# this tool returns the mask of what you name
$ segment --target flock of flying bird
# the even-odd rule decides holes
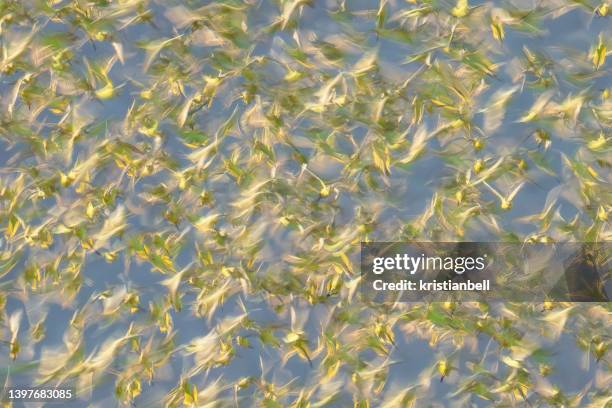
[[[612,77],[608,58],[612,29],[609,0],[567,0],[470,2],[466,0],[238,0],[169,2],[153,0],[2,0],[0,8],[0,379],[4,388],[17,385],[72,386],[78,391],[76,406],[328,407],[488,406],[611,406],[610,308],[608,303],[515,302],[379,304],[360,298],[359,243],[365,241],[406,241],[606,242],[612,239],[608,218],[612,207],[611,173]]]

